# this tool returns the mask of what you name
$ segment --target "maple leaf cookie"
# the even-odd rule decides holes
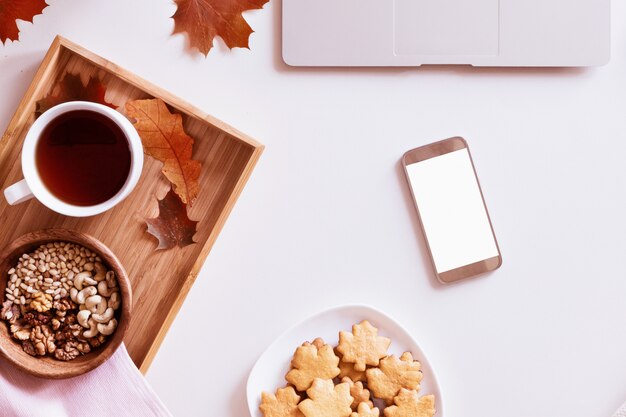
[[[356,410],[360,403],[366,403],[372,406],[374,405],[370,400],[370,391],[367,389],[365,389],[362,382],[353,382],[349,377],[345,377],[340,381],[343,383],[347,383],[350,388],[350,394],[353,398],[353,402],[350,407],[354,410]]]
[[[370,404],[364,402],[364,403],[359,404],[357,411],[352,413],[350,417],[379,417],[380,415],[379,409]]]
[[[338,366],[340,370],[338,378],[342,379],[345,377],[351,378],[350,379],[355,382],[362,381],[366,381],[366,375],[365,371],[358,371],[354,369],[354,363],[345,362],[343,359],[343,355],[337,351],[335,347],[335,354],[339,357],[340,361]]]
[[[435,403],[435,399],[434,395],[427,395],[420,398],[416,390],[407,390],[402,388],[399,393],[394,399],[395,405],[384,408],[384,417],[433,417],[436,411],[434,404]]]
[[[293,387],[285,387],[277,390],[276,394],[272,394],[265,392],[262,393],[261,405],[259,407],[264,417],[304,417],[298,408],[298,404],[300,400],[300,396],[297,395]]]
[[[286,374],[285,378],[289,383],[295,386],[298,391],[306,391],[311,385],[316,378],[325,379],[331,379],[336,377],[340,372],[338,367],[339,359],[334,353],[332,346],[323,343],[319,348],[313,344],[305,342],[302,346],[298,347],[295,352],[291,363],[292,369]],[[316,339],[315,343],[319,346],[322,343]]]
[[[350,417],[352,412],[351,405],[353,399],[350,393],[350,386],[346,383],[342,383],[335,386],[331,379],[324,380],[316,377],[311,387],[307,391],[309,398],[301,402],[298,406],[299,409],[305,417]]]
[[[353,363],[355,371],[365,371],[368,365],[377,366],[381,358],[387,357],[387,350],[391,344],[391,340],[384,337],[378,336],[378,329],[373,326],[366,320],[352,326],[352,333],[341,331],[339,334],[339,343],[337,347],[338,352],[342,354],[342,360],[346,362]]]
[[[389,356],[381,360],[378,368],[371,368],[366,371],[367,381],[368,387],[376,398],[380,398],[386,401],[387,405],[391,405],[395,396],[397,395],[401,388],[418,391],[422,380],[421,363],[415,360],[410,352],[405,352],[399,359],[394,355]]]
[[[312,346],[313,345],[319,349],[320,349],[326,344],[322,338],[318,337],[311,342]]]

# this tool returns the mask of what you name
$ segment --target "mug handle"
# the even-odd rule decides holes
[[[4,195],[9,205],[16,205],[26,201],[34,197],[33,193],[27,184],[25,179],[22,180],[10,186],[4,190]]]

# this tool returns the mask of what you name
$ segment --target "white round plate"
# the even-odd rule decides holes
[[[275,392],[277,388],[285,387],[286,382],[284,378],[289,369],[291,359],[296,348],[306,341],[310,341],[317,337],[321,337],[328,343],[334,346],[338,343],[338,334],[341,330],[350,331],[353,324],[366,320],[379,329],[379,335],[390,338],[392,342],[389,350],[390,354],[399,355],[406,351],[412,352],[414,358],[421,362],[424,377],[421,383],[420,395],[435,394],[436,417],[444,417],[443,398],[434,372],[426,356],[417,343],[402,326],[386,315],[372,308],[364,306],[342,306],[312,316],[286,332],[270,345],[257,361],[249,376],[247,384],[247,401],[251,417],[262,417],[259,407],[262,391]]]

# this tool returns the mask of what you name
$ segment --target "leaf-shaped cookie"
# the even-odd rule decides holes
[[[435,406],[435,399],[434,395],[427,395],[420,398],[416,390],[407,390],[402,388],[399,394],[394,399],[395,405],[384,408],[384,417],[433,417],[436,411]]]
[[[241,12],[254,9],[260,9],[270,0],[174,0],[178,8],[172,17],[175,24],[173,33],[187,33],[191,47],[196,47],[206,56],[213,45],[214,36],[220,36],[229,48],[240,47],[248,48],[248,38],[253,31],[243,17]]]
[[[290,370],[285,377],[287,381],[295,386],[298,391],[306,391],[311,385],[316,378],[327,379],[331,379],[335,377],[339,374],[339,370],[338,366],[339,358],[335,355],[331,346],[326,344],[319,348],[311,343],[305,342],[302,346],[298,347],[295,352],[291,364],[293,369]]]
[[[162,200],[158,200],[159,212],[158,217],[151,219],[145,219],[148,226],[148,232],[156,237],[159,241],[159,245],[156,249],[169,249],[178,246],[181,248],[194,243],[193,237],[196,231],[197,221],[190,220],[187,215],[187,208],[176,194],[171,189]]]
[[[381,360],[378,368],[371,368],[366,371],[368,387],[372,392],[374,396],[385,400],[388,406],[393,403],[393,398],[397,395],[401,388],[412,390],[419,390],[421,380],[422,380],[421,364],[414,360],[411,352],[405,352],[399,359],[394,355],[389,356]]]
[[[384,337],[378,336],[378,329],[373,326],[366,320],[352,326],[352,333],[341,331],[339,334],[339,343],[336,349],[343,355],[342,360],[346,362],[353,363],[355,371],[365,371],[367,365],[376,366],[379,364],[379,360],[387,355],[387,350],[391,344],[391,340]]]
[[[62,79],[53,87],[50,94],[37,101],[35,114],[39,115],[55,105],[70,101],[88,101],[102,104],[115,109],[115,106],[105,100],[106,88],[97,77],[91,77],[85,86],[79,75],[75,74],[66,73]]]
[[[126,102],[126,112],[141,137],[145,153],[164,163],[162,171],[168,180],[172,183],[174,191],[179,195],[183,203],[191,205],[197,196],[199,189],[198,181],[201,169],[201,163],[191,159],[194,140],[184,132],[181,114],[171,114],[165,103],[160,99],[146,99]]]
[[[353,382],[349,377],[345,377],[340,381],[343,383],[348,383],[350,387],[350,394],[353,398],[353,402],[350,407],[354,410],[356,410],[360,403],[365,403],[373,407],[373,403],[370,400],[370,391],[364,387],[362,382]]]
[[[342,383],[335,386],[332,380],[325,380],[316,378],[311,386],[307,391],[309,398],[301,402],[298,407],[305,417],[348,417],[352,414],[351,404],[353,399],[350,395],[350,389],[348,384]]]
[[[8,38],[13,41],[18,40],[19,32],[16,20],[20,20],[32,22],[34,16],[42,13],[43,9],[48,6],[45,0],[0,0],[0,44],[4,43]]]
[[[298,404],[300,400],[300,396],[297,395],[293,387],[285,387],[277,390],[276,394],[272,394],[264,392],[262,394],[262,399],[259,408],[265,417],[304,417],[298,408]]]
[[[380,416],[380,412],[378,408],[374,407],[370,404],[366,403],[361,403],[358,407],[357,411],[352,413],[350,417],[378,417]]]
[[[338,376],[341,380],[345,377],[351,378],[350,379],[355,382],[360,381],[366,381],[366,375],[365,371],[358,371],[354,369],[354,363],[345,362],[342,358],[344,356],[335,349],[335,353],[340,359],[339,365],[340,373]]]
[[[319,338],[316,338],[310,343],[319,349],[326,344],[322,338],[318,337]]]

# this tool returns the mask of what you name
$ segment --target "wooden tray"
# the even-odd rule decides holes
[[[109,247],[118,257],[126,269],[132,282],[134,307],[133,317],[124,341],[134,362],[143,372],[147,370],[211,248],[263,150],[263,146],[251,138],[172,95],[106,60],[63,38],[57,37],[52,44],[0,141],[0,183],[3,189],[21,179],[20,151],[25,135],[34,119],[36,101],[45,96],[66,73],[81,74],[84,84],[90,75],[98,77],[107,88],[106,101],[122,107],[128,99],[159,97],[167,103],[171,110],[182,114],[186,132],[195,138],[193,158],[202,162],[199,196],[189,212],[189,217],[199,222],[195,239],[197,244],[165,251],[155,251],[158,241],[146,232],[145,218],[155,217],[158,213],[156,197],[163,198],[170,186],[161,173],[162,163],[146,156],[142,176],[136,188],[124,202],[108,212],[89,218],[70,218],[54,213],[35,200],[12,207],[0,195],[0,246],[4,246],[22,234],[44,228],[67,228],[93,235]]]

